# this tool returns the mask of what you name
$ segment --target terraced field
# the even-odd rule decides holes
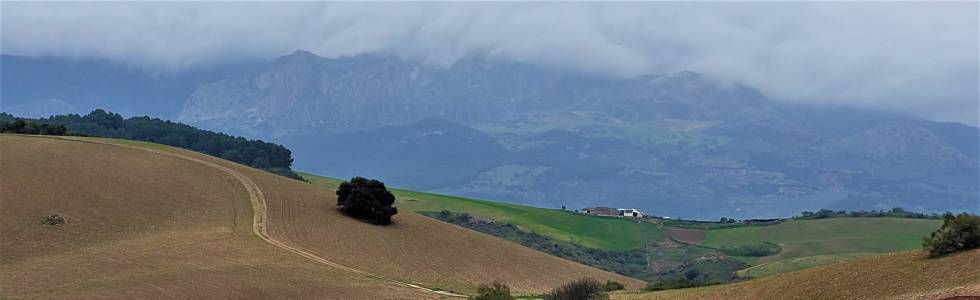
[[[572,242],[588,247],[604,249],[622,249],[641,248],[649,241],[666,239],[666,233],[664,228],[651,223],[620,218],[591,216],[562,210],[538,208],[513,204],[458,197],[399,189],[392,189],[393,193],[397,196],[397,207],[418,212],[437,212],[443,210],[469,213],[479,217],[512,223],[526,230],[536,232],[554,239]],[[341,181],[336,179],[305,173],[299,174],[315,185],[334,191]]]
[[[376,227],[340,215],[333,208],[335,196],[314,186],[189,151],[145,143],[98,139],[67,140],[45,137],[0,135],[0,236],[0,283],[0,298],[322,298],[367,299],[390,298],[438,298],[450,295],[431,291],[434,287],[468,293],[478,284],[496,279],[507,283],[520,293],[538,293],[568,279],[587,276],[620,281],[637,288],[644,283],[555,258],[514,244],[406,212],[398,214],[394,227]],[[69,223],[55,226],[41,225],[44,215],[65,215]],[[265,219],[253,214],[255,194],[261,194],[266,208]],[[263,226],[269,237],[260,239],[254,232]],[[242,180],[253,181],[255,187],[243,186]],[[276,246],[270,239],[283,243]]]

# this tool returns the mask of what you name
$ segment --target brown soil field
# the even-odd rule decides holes
[[[705,230],[674,227],[667,227],[667,233],[670,238],[676,241],[687,244],[695,245],[699,245],[703,242],[705,238]]]
[[[734,284],[654,292],[623,292],[614,294],[613,299],[943,299],[958,296],[980,296],[980,249],[929,260],[922,251],[911,251],[873,257],[762,278]]]
[[[586,276],[621,281],[636,289],[643,282],[569,262],[499,239],[405,212],[397,214],[394,226],[378,227],[348,218],[334,211],[335,194],[306,184],[197,153],[163,146],[116,140],[88,139],[74,141],[45,137],[0,135],[0,298],[143,298],[430,298],[447,297],[423,287],[472,291],[477,284],[499,279],[523,293],[540,292],[569,279]],[[59,226],[41,225],[44,215],[64,215],[69,223]],[[99,143],[108,143],[145,148],[159,153]],[[265,214],[253,214],[253,207],[266,209]]]

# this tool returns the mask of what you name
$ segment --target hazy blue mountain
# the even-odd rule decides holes
[[[69,103],[59,99],[47,98],[49,99],[40,99],[25,103],[9,106],[4,103],[2,111],[21,117],[32,118],[37,118],[55,115],[63,115],[72,113],[79,114],[84,114],[85,112],[77,109]]]
[[[788,216],[805,209],[886,209],[898,206],[918,211],[978,210],[978,129],[960,124],[932,122],[893,114],[842,107],[793,106],[772,102],[754,88],[691,72],[627,78],[611,78],[500,60],[484,55],[471,55],[446,68],[385,55],[366,55],[328,60],[301,50],[269,62],[263,69],[202,86],[189,97],[180,119],[214,129],[278,140],[296,151],[298,168],[336,176],[366,175],[384,179],[395,185],[476,197],[506,200],[550,207],[567,206],[574,208],[596,205],[637,207],[661,215],[704,218]]]
[[[0,58],[0,86],[1,110],[19,115],[36,117],[68,113],[85,113],[99,107],[127,115],[148,115],[174,119],[189,95],[202,84],[242,73],[262,64],[250,62],[233,62],[199,66],[177,71],[166,71],[137,67],[102,59],[50,57],[31,57],[4,55]]]
[[[916,211],[980,210],[978,182],[979,129],[961,124],[933,122],[900,115],[851,108],[792,105],[776,103],[751,87],[691,72],[622,78],[585,74],[555,68],[512,62],[486,55],[471,55],[445,67],[384,55],[366,55],[329,59],[299,51],[264,63],[241,63],[197,67],[174,73],[148,71],[106,61],[3,56],[3,110],[16,110],[20,116],[71,112],[103,107],[125,113],[172,117],[199,127],[283,143],[294,151],[297,169],[343,177],[362,175],[380,178],[397,186],[553,207],[615,206],[640,208],[655,214],[698,218],[787,216],[806,209],[887,209],[897,206]]]

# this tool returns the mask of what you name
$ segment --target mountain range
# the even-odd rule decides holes
[[[659,215],[693,218],[752,218],[786,216],[805,210],[828,209],[867,210],[897,207],[926,212],[979,210],[978,128],[850,107],[809,106],[775,101],[753,87],[692,72],[621,78],[511,61],[488,54],[471,54],[446,67],[391,55],[371,54],[327,59],[303,50],[263,63],[251,63],[187,73],[195,76],[174,75],[171,88],[141,88],[125,80],[48,96],[43,86],[66,91],[69,85],[89,86],[87,81],[46,80],[35,75],[36,82],[9,84],[10,78],[25,78],[17,68],[8,68],[7,61],[18,57],[4,56],[3,81],[4,111],[9,104],[57,99],[78,108],[93,103],[94,92],[117,89],[136,99],[145,91],[152,103],[129,101],[128,110],[156,112],[199,127],[283,143],[295,153],[297,169],[338,177],[359,175],[380,178],[392,185],[479,198],[488,198],[547,207],[581,208],[588,206],[634,207]],[[112,78],[122,71],[82,68]]]

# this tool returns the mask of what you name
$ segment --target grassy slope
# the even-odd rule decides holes
[[[922,238],[940,226],[941,220],[886,218],[830,218],[832,219],[790,221],[771,226],[738,228],[707,231],[703,245],[713,247],[728,245],[750,244],[766,241],[782,244],[784,250],[780,258],[790,258],[830,254],[861,253],[884,253],[910,250],[921,246]]]
[[[419,298],[433,295],[319,265],[266,244],[250,234],[251,210],[244,189],[226,174],[189,162],[143,151],[97,144],[40,137],[0,135],[0,162],[4,171],[0,181],[0,235],[0,282],[4,282],[0,297],[54,297],[68,295],[83,298],[106,296],[112,298],[160,297],[195,298],[223,297],[312,298],[326,296],[340,298]],[[383,276],[421,283],[427,286],[469,291],[477,284],[497,280],[510,284],[518,292],[540,292],[565,280],[585,276],[615,280],[640,288],[641,282],[552,257],[515,244],[407,212],[400,213],[391,227],[373,226],[339,215],[333,207],[335,196],[321,188],[193,152],[158,145],[116,140],[103,141],[162,149],[218,163],[239,171],[255,181],[267,198],[270,234],[284,242],[337,262]],[[69,225],[54,228],[39,225],[43,216],[56,213],[68,216]]]
[[[616,294],[613,299],[888,299],[892,298],[939,299],[960,295],[975,295],[980,294],[980,267],[980,249],[936,259],[927,259],[922,251],[913,251],[866,258],[733,284],[696,288],[643,293],[631,292]]]
[[[392,189],[397,198],[397,207],[418,212],[428,211],[435,212],[446,209],[456,212],[466,212],[484,218],[513,223],[522,228],[560,240],[574,242],[589,247],[607,249],[619,249],[640,248],[647,242],[653,240],[663,240],[666,236],[664,229],[654,224],[627,219],[589,216],[568,211],[540,208],[511,204],[397,189]],[[298,173],[312,183],[330,190],[335,190],[339,184],[340,180],[304,173]]]
[[[880,255],[880,253],[849,253],[845,254],[831,254],[801,257],[791,258],[778,260],[744,269],[736,272],[738,276],[759,278],[777,274],[784,273],[837,263],[876,255]]]

